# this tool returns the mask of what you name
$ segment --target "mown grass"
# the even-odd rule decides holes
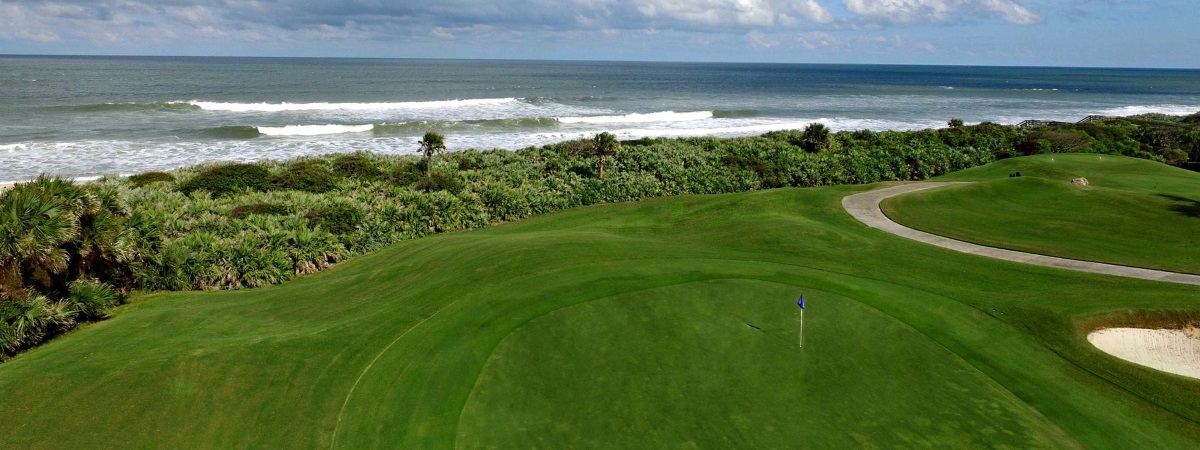
[[[979,244],[1062,257],[1189,273],[1200,273],[1200,174],[1148,161],[1121,157],[1093,155],[1044,155],[1003,161],[984,167],[947,176],[944,180],[979,181],[973,184],[920,192],[886,200],[881,206],[887,215],[898,222],[917,229]],[[1078,177],[1088,178],[1089,186],[1074,185],[1071,180]],[[1022,177],[1008,177],[1013,172],[1021,172]]]
[[[1200,382],[1117,361],[1091,348],[1083,338],[1087,321],[1127,311],[1196,314],[1200,288],[1031,267],[942,250],[864,227],[840,209],[841,197],[870,187],[842,187],[684,197],[575,209],[481,230],[408,241],[284,285],[247,291],[147,295],[120,309],[111,320],[89,325],[0,365],[0,448],[357,448],[772,447],[1005,447],[1188,448],[1200,441]],[[796,294],[808,298],[804,349],[796,348]]]

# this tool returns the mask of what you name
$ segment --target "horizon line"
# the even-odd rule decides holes
[[[408,57],[334,56],[226,55],[165,55],[111,54],[68,54],[0,53],[0,58],[29,57],[44,58],[164,58],[231,59],[282,59],[379,60],[440,61],[537,62],[617,63],[703,64],[731,64],[838,66],[882,66],[905,67],[962,67],[995,68],[1064,69],[1158,70],[1200,71],[1200,67],[1089,66],[1022,65],[970,64],[890,63],[806,62],[739,61],[697,60],[649,60],[599,59],[571,59],[501,58]]]

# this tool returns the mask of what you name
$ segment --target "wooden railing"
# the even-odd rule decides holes
[[[1025,120],[1016,125],[1018,128],[1022,128],[1034,126],[1056,126],[1067,125],[1068,122],[1041,120]],[[1094,115],[1089,115],[1074,124],[1080,125],[1097,121],[1108,119],[1108,116]]]

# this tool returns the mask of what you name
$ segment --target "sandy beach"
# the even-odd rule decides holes
[[[1137,364],[1175,374],[1200,379],[1200,338],[1194,330],[1121,328],[1108,328],[1095,331],[1088,335],[1088,341],[1106,353]]]

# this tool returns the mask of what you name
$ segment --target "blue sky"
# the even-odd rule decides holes
[[[0,0],[0,54],[203,55],[228,56],[310,56],[768,62],[1162,67],[1200,68],[1196,26],[1200,23],[1200,0],[494,0]]]

